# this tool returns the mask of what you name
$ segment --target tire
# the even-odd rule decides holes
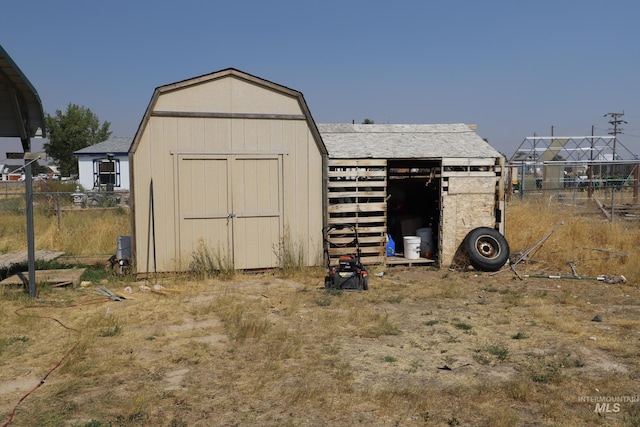
[[[478,270],[491,272],[496,271],[503,267],[509,259],[510,251],[508,243],[504,236],[494,229],[486,227],[481,227],[471,230],[465,238],[464,243],[464,248],[468,256],[471,265]]]
[[[365,275],[362,280],[363,280],[362,287],[363,290],[368,290],[369,288],[369,276],[367,275]]]

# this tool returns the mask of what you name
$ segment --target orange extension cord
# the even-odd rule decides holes
[[[76,344],[62,357],[54,367],[50,369],[37,385],[27,393],[18,401],[10,415],[9,419],[1,427],[7,427],[13,420],[18,407],[27,397],[44,384],[49,375],[55,371],[63,362],[66,359],[74,352],[78,344]],[[15,310],[16,315],[19,315],[22,310],[37,308],[58,308],[63,309],[79,307],[83,305],[96,304],[110,301],[110,298],[101,298],[84,301],[76,304],[65,306],[57,306],[39,305],[25,306]],[[32,316],[35,317],[51,320],[59,324],[66,329],[79,333],[79,330],[66,325],[57,319],[49,316]]]

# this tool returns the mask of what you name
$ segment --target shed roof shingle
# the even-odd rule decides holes
[[[318,124],[317,126],[328,151],[330,158],[407,158],[500,158],[501,154],[480,137],[466,124]]]
[[[127,154],[133,140],[133,137],[113,137],[105,141],[100,142],[76,151],[73,154],[77,156],[84,156],[98,154],[103,154],[112,153],[116,155],[123,155]]]

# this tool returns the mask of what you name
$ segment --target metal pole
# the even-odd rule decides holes
[[[60,199],[60,195],[59,191],[57,192],[56,193],[56,208],[57,214],[58,230],[60,230],[61,222],[61,212]]]
[[[588,169],[588,199],[592,199],[594,191],[593,178],[594,178],[593,171],[593,161],[594,139],[594,127],[593,124],[591,128],[590,151],[590,161]]]
[[[32,163],[29,159],[25,159],[26,164],[24,169],[25,173],[25,190],[26,206],[27,228],[28,263],[28,279],[29,293],[30,297],[36,297],[37,293],[35,277],[35,246],[33,208],[32,174]]]
[[[525,162],[523,161],[521,165],[521,173],[520,192],[520,196],[521,200],[524,200],[525,179]]]

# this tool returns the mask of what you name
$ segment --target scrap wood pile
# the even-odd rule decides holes
[[[612,275],[608,274],[593,276],[583,276],[578,274],[574,260],[567,261],[572,273],[562,274],[521,274],[516,268],[519,264],[523,264],[529,262],[535,262],[533,256],[564,222],[561,222],[550,231],[541,239],[526,249],[512,254],[507,265],[509,269],[503,269],[491,274],[493,275],[510,270],[521,280],[525,278],[573,279],[576,280],[595,280],[610,284],[626,283],[626,278],[622,275]],[[576,247],[577,250],[598,252],[605,255],[597,258],[591,258],[583,259],[582,261],[601,259],[605,259],[624,258],[629,257],[627,253],[596,248],[592,248]]]

